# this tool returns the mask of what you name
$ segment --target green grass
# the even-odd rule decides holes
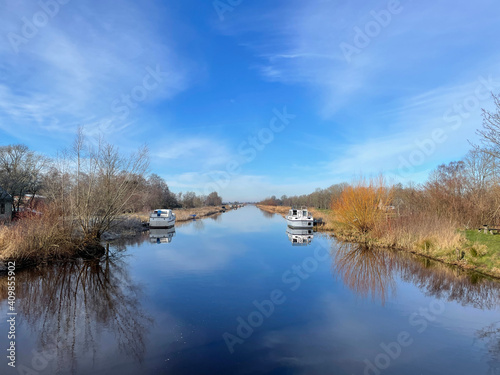
[[[476,230],[466,230],[465,233],[467,240],[472,243],[477,243],[482,244],[487,246],[489,252],[496,253],[500,252],[500,234],[495,234],[495,235],[480,233]]]
[[[468,260],[473,264],[479,267],[479,268],[487,273],[493,274],[499,277],[500,275],[500,234],[496,234],[492,235],[483,233],[476,230],[466,230],[465,235],[467,240],[466,249],[468,253]],[[480,254],[482,250],[483,254]]]

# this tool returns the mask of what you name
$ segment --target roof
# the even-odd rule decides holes
[[[0,201],[4,201],[11,202],[13,201],[12,197],[1,187],[0,188]]]

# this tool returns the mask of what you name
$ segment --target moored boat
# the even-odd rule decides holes
[[[150,218],[149,223],[150,228],[160,229],[165,228],[172,228],[175,224],[176,216],[171,209],[156,209],[150,214]]]
[[[301,207],[300,209],[291,207],[293,208],[289,210],[289,214],[286,217],[287,225],[292,228],[312,228],[314,221],[313,217],[308,211],[306,207]]]

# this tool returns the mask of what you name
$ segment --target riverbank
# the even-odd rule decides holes
[[[314,227],[319,231],[330,232],[339,241],[362,243],[368,246],[394,249],[415,254],[447,264],[454,265],[463,269],[474,271],[500,279],[500,235],[483,234],[476,231],[464,231],[454,227],[448,222],[437,220],[433,221],[426,218],[415,218],[410,221],[403,218],[399,220],[389,218],[382,226],[364,234],[355,230],[336,219],[333,210],[325,210],[309,209],[315,219],[322,218],[323,226]],[[257,207],[267,212],[278,214],[284,217],[291,207],[285,206],[271,206],[257,205]]]
[[[72,260],[80,258],[101,258],[105,253],[104,243],[135,237],[149,229],[149,212],[125,214],[115,219],[110,229],[101,234],[100,239],[89,240],[82,238],[68,222],[48,212],[47,214],[38,218],[27,219],[8,226],[0,226],[0,273],[4,267],[2,265],[10,261],[15,261],[18,268],[29,268],[48,263]],[[193,220],[193,214],[198,219],[215,215],[226,211],[220,206],[206,207],[174,210],[176,217],[176,222],[181,223]]]
[[[224,210],[221,206],[212,206],[208,207],[204,207],[184,209],[172,209],[176,216],[176,222],[181,222],[188,221],[192,220],[194,214],[196,219],[202,218],[231,210],[228,208]],[[131,218],[135,218],[139,219],[143,223],[149,223],[149,212],[143,212],[141,213],[135,213],[127,215]]]

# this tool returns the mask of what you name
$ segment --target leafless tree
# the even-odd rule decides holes
[[[14,210],[18,212],[27,194],[32,195],[27,205],[31,205],[35,196],[41,188],[41,182],[43,173],[48,164],[48,159],[32,151],[26,145],[9,145],[0,147],[0,185],[11,195],[15,198],[14,203]]]

